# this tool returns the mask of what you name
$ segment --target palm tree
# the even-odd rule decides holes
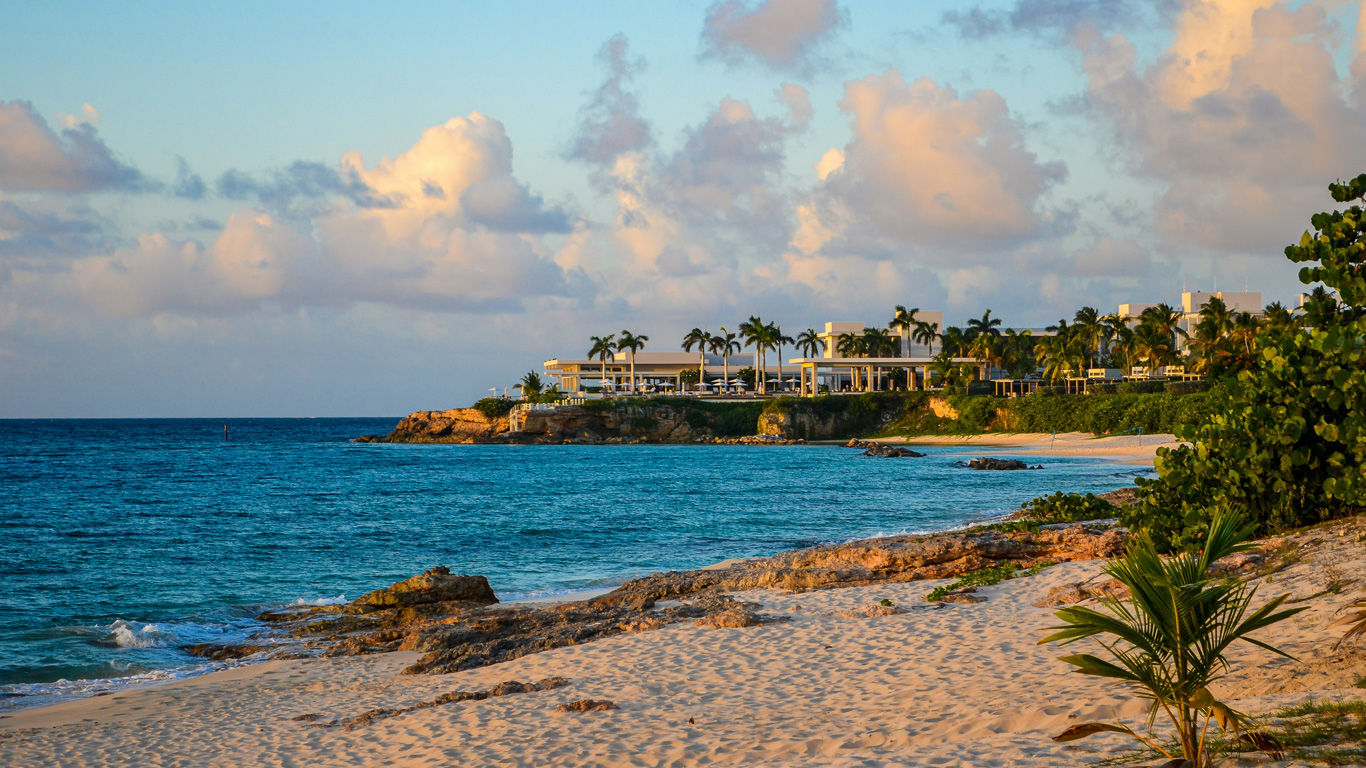
[[[1114,661],[1087,654],[1072,654],[1060,659],[1082,674],[1123,681],[1140,697],[1149,700],[1148,728],[1164,712],[1175,729],[1182,756],[1195,768],[1206,768],[1211,758],[1205,739],[1211,718],[1225,730],[1241,730],[1247,722],[1244,716],[1214,698],[1209,687],[1226,675],[1230,665],[1224,652],[1239,639],[1290,659],[1285,653],[1249,635],[1304,611],[1305,607],[1279,610],[1288,596],[1282,595],[1247,613],[1257,588],[1210,571],[1215,560],[1252,548],[1246,541],[1257,525],[1243,525],[1241,518],[1222,510],[1215,514],[1200,552],[1187,552],[1163,561],[1151,539],[1144,533],[1122,558],[1106,564],[1105,572],[1129,588],[1132,597],[1126,601],[1101,596],[1102,611],[1080,606],[1066,607],[1055,614],[1063,623],[1039,643],[1061,641],[1063,645],[1093,637]],[[1053,739],[1068,742],[1106,731],[1129,735],[1171,759],[1177,759],[1159,743],[1121,724],[1096,722],[1074,725]]]
[[[1277,301],[1266,305],[1264,310],[1268,326],[1274,329],[1284,331],[1292,329],[1295,324],[1295,318],[1289,309],[1285,307],[1282,303]]]
[[[605,361],[617,351],[615,334],[609,334],[604,337],[590,336],[591,347],[587,355],[589,359],[598,358],[602,363],[600,385],[601,390],[606,390],[606,376]]]
[[[1256,317],[1247,312],[1236,312],[1233,318],[1233,327],[1230,333],[1231,338],[1243,342],[1245,351],[1248,355],[1252,355],[1253,341],[1260,327],[1260,323]]]
[[[1187,332],[1180,327],[1179,323],[1183,317],[1182,313],[1164,302],[1153,307],[1149,307],[1140,314],[1140,324],[1150,323],[1171,339],[1173,350],[1178,338],[1188,338]],[[1222,307],[1223,302],[1216,297],[1210,300],[1211,302],[1218,301]]]
[[[540,395],[544,387],[541,377],[536,371],[530,371],[522,378],[517,386],[521,389],[524,398],[529,399]]]
[[[1024,378],[1037,367],[1032,354],[1033,344],[1033,337],[1030,328],[1019,331],[1012,329],[1007,329],[1004,335],[1000,357],[1000,364],[1012,378]]]
[[[908,309],[901,305],[896,305],[894,316],[888,325],[889,329],[899,333],[901,344],[901,355],[909,357],[909,337],[918,324],[916,316],[920,309],[916,308]]]
[[[683,340],[682,346],[685,351],[691,351],[695,346],[699,352],[699,384],[705,384],[705,354],[711,343],[712,337],[710,333],[695,327],[686,334]]]
[[[982,372],[982,379],[986,379],[987,366],[992,364],[998,355],[999,345],[997,340],[989,334],[981,333],[974,337],[967,350],[969,355],[977,360]]]
[[[804,357],[815,357],[816,353],[824,351],[825,343],[814,329],[808,328],[797,336],[795,343],[797,348],[801,350]]]
[[[941,335],[944,349],[954,356],[959,356],[965,350],[970,339],[961,327],[949,326]]]
[[[1143,321],[1134,329],[1133,352],[1134,357],[1144,361],[1149,368],[1175,361],[1176,357],[1171,334],[1164,332],[1163,327],[1157,322],[1151,322]]]
[[[1073,328],[1086,345],[1088,357],[1088,365],[1094,367],[1095,357],[1099,354],[1101,345],[1106,339],[1107,330],[1099,311],[1092,307],[1084,307],[1075,314]]]
[[[624,329],[619,335],[617,346],[618,350],[629,351],[630,359],[630,366],[631,388],[632,394],[639,394],[639,389],[635,374],[635,356],[637,352],[645,347],[645,343],[649,340],[649,336],[637,335]]]
[[[754,367],[756,374],[756,393],[763,393],[765,380],[764,352],[768,344],[768,329],[760,317],[752,316],[746,321],[741,323],[738,329],[747,346],[751,346],[755,348]]]
[[[742,347],[738,340],[737,334],[721,327],[721,333],[712,337],[712,354],[720,353],[723,357],[723,370],[722,391],[724,392],[729,385],[728,361],[730,355],[740,352]]]
[[[783,373],[782,348],[784,344],[794,344],[794,338],[784,335],[779,325],[775,323],[770,323],[767,328],[770,343],[773,345],[778,356],[778,388],[780,393],[784,390]]]
[[[969,319],[967,323],[967,334],[974,338],[980,335],[986,335],[994,337],[999,337],[1001,333],[999,327],[1002,321],[998,318],[992,318],[990,309],[986,310],[981,318],[977,318]]]
[[[927,345],[928,354],[933,358],[933,344],[938,338],[939,324],[925,321],[918,321],[913,334],[913,338],[915,342]]]
[[[836,341],[836,352],[840,357],[849,358],[864,356],[866,349],[865,341],[862,335],[857,335],[848,332],[840,334]],[[851,377],[854,372],[853,366],[851,366]]]
[[[862,338],[864,354],[868,357],[875,358],[884,356],[897,349],[897,342],[885,331],[879,328],[871,328],[864,331]],[[881,369],[875,366],[872,370],[876,383],[873,388],[877,389],[881,382]]]

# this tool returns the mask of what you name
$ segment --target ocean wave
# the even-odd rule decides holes
[[[101,640],[102,644],[125,648],[163,648],[172,647],[180,643],[180,639],[174,632],[152,623],[130,622],[117,618],[113,623],[102,629],[108,631]]]

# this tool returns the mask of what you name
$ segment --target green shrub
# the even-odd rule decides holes
[[[1299,272],[1303,283],[1320,282],[1339,293],[1306,302],[1307,330],[1264,329],[1253,339],[1257,363],[1208,395],[1184,396],[1215,398],[1209,417],[1176,433],[1192,445],[1159,450],[1155,463],[1159,478],[1139,481],[1141,504],[1126,510],[1125,524],[1147,530],[1158,545],[1166,549],[1199,549],[1211,521],[1211,510],[1225,505],[1241,509],[1264,533],[1307,525],[1359,510],[1366,501],[1366,412],[1358,406],[1366,401],[1366,277],[1360,263],[1366,235],[1366,210],[1356,203],[1347,209],[1313,215],[1312,223],[1318,235],[1307,233],[1285,253],[1294,262],[1319,262]],[[1348,183],[1328,185],[1336,203],[1359,202],[1366,194],[1365,173]]]
[[[493,397],[485,397],[475,402],[472,407],[488,419],[495,419],[499,417],[507,415],[515,405],[515,401],[509,398]]]
[[[1209,381],[1199,380],[1193,380],[1191,381],[1170,381],[1165,383],[1164,388],[1166,393],[1174,395],[1185,395],[1209,391],[1210,385]]]
[[[1036,574],[1045,568],[1055,564],[1051,561],[1042,561],[1024,570],[1018,563],[1007,562],[964,574],[950,584],[934,588],[925,599],[930,602],[938,602],[951,591],[970,586],[990,586],[1011,578],[1017,578]]]
[[[1088,390],[1091,394],[1098,395],[1106,395],[1117,394],[1121,392],[1128,394],[1131,393],[1122,389],[1122,385],[1112,382],[1103,382],[1099,383],[1094,383],[1089,385]]]
[[[1049,496],[1038,497],[1024,504],[1023,508],[1028,512],[1028,519],[1035,522],[1047,524],[1076,522],[1114,517],[1118,509],[1115,505],[1090,493],[1084,494],[1057,492]]]
[[[1159,381],[1125,381],[1118,384],[1118,394],[1150,394],[1163,393],[1165,390],[1165,382]]]

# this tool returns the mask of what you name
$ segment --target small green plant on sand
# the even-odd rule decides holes
[[[1275,750],[1258,748],[1251,739],[1239,737],[1228,744],[1230,752],[1270,751],[1273,759],[1331,765],[1359,764],[1366,761],[1366,701],[1316,702],[1311,700],[1297,705],[1288,706],[1271,713],[1267,719],[1269,724],[1260,732],[1265,746],[1274,745]]]
[[[885,598],[880,601],[880,605],[884,607],[893,607],[894,605],[893,601],[889,599]]]
[[[934,588],[925,599],[930,602],[937,602],[954,590],[971,586],[988,586],[996,584],[1007,579],[1033,575],[1054,564],[1052,561],[1043,561],[1023,570],[1019,564],[1011,562],[1003,563],[964,574],[952,583]]]
[[[1280,610],[1287,596],[1282,595],[1249,612],[1256,589],[1241,581],[1223,579],[1210,571],[1217,559],[1252,548],[1246,541],[1257,526],[1245,524],[1240,516],[1221,509],[1212,517],[1203,553],[1186,552],[1164,561],[1146,532],[1135,541],[1123,557],[1108,563],[1103,570],[1131,590],[1130,600],[1101,597],[1099,610],[1078,606],[1066,607],[1055,614],[1063,623],[1039,643],[1071,643],[1092,637],[1114,661],[1086,653],[1060,657],[1078,673],[1122,681],[1138,696],[1150,702],[1145,736],[1119,723],[1093,722],[1077,724],[1053,738],[1062,743],[1101,733],[1127,734],[1170,759],[1185,759],[1194,768],[1206,768],[1215,754],[1237,742],[1207,743],[1211,719],[1225,732],[1246,740],[1252,746],[1268,752],[1276,748],[1245,716],[1213,698],[1209,686],[1224,676],[1230,666],[1224,652],[1239,639],[1289,658],[1287,654],[1249,635],[1297,614],[1304,607]],[[1180,751],[1179,757],[1163,745],[1152,729],[1159,714],[1167,715]]]

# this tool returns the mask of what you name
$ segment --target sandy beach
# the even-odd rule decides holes
[[[1095,578],[1100,562],[1060,563],[1036,575],[981,589],[984,604],[929,604],[923,598],[940,580],[803,592],[757,590],[734,595],[762,604],[761,613],[783,620],[741,629],[707,629],[689,622],[540,653],[488,667],[444,675],[398,675],[417,653],[267,662],[193,679],[9,714],[0,720],[0,764],[11,766],[358,766],[364,765],[749,766],[1039,766],[1082,765],[1132,748],[1119,736],[1099,737],[1068,746],[1048,739],[1075,721],[1102,718],[1140,719],[1144,705],[1113,686],[1068,672],[1057,647],[1036,645],[1054,610],[1033,606],[1054,587]],[[1366,668],[1366,658],[1352,650],[1333,656],[1331,613],[1356,590],[1321,595],[1324,568],[1358,574],[1364,564],[1357,520],[1306,534],[1284,550],[1303,553],[1262,587],[1263,597],[1287,591],[1311,608],[1276,630],[1274,640],[1301,659],[1297,664],[1248,646],[1235,648],[1235,674],[1216,692],[1247,712],[1258,713],[1307,698],[1343,697]],[[557,676],[568,679],[564,688],[425,707],[350,729],[316,726],[380,707],[405,708],[456,690],[484,690],[511,679],[526,682]],[[612,700],[615,711],[556,713],[557,705],[583,698]],[[887,598],[907,613],[868,617],[858,611]]]
[[[945,436],[928,436],[909,438],[890,438],[882,441],[897,443],[962,447],[979,447],[983,449],[1007,449],[1011,452],[1024,453],[1041,457],[1062,456],[1102,458],[1125,464],[1151,464],[1159,448],[1179,446],[1182,442],[1169,434],[1098,436],[1085,433],[1074,432],[1057,434],[1045,433],[1016,433],[984,434],[959,437]]]

